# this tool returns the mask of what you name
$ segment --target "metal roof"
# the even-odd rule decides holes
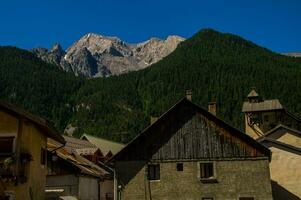
[[[114,155],[120,151],[125,145],[124,144],[112,141],[97,137],[86,134],[83,134],[81,137],[82,140],[86,140],[93,144],[100,149],[103,154],[106,155],[110,152]]]
[[[261,102],[254,103],[246,102],[243,103],[242,112],[251,112],[262,111],[277,110],[284,109],[284,108],[281,104],[278,99],[274,99],[270,100],[265,100]]]

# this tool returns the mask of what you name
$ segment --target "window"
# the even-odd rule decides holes
[[[149,165],[148,166],[148,179],[151,180],[160,180],[160,165],[158,164],[151,164]]]
[[[254,200],[254,197],[239,197],[239,200]]]
[[[203,179],[209,179],[214,177],[214,172],[213,163],[211,162],[207,162],[209,163],[200,163],[200,178]]]
[[[183,171],[183,163],[177,163],[176,167],[177,169],[177,171]]]
[[[41,156],[40,160],[42,165],[45,165],[46,163],[47,154],[47,150],[43,148],[41,148]]]
[[[3,154],[12,154],[14,151],[14,141],[15,137],[0,137],[0,153]]]

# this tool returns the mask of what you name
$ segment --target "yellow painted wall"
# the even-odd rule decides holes
[[[292,133],[284,133],[281,137],[277,139],[278,141],[291,145],[296,147],[301,148],[301,138],[291,134]]]
[[[14,117],[13,116],[8,114],[1,111],[0,112],[0,134],[2,135],[6,134],[15,135],[16,137],[18,130],[18,119]]]
[[[34,124],[28,121],[22,121],[22,134],[17,136],[20,139],[21,143],[16,145],[20,145],[20,151],[23,152],[29,153],[33,156],[33,161],[26,165],[26,172],[27,180],[24,184],[19,183],[16,187],[14,183],[6,184],[6,191],[13,191],[17,200],[39,200],[44,199],[44,192],[46,180],[46,166],[43,166],[40,164],[41,150],[42,147],[46,148],[46,137],[36,128]],[[16,134],[18,133],[18,119],[4,112],[0,112],[0,136],[7,133]],[[30,197],[30,192],[32,195],[32,199]]]
[[[255,139],[257,139],[259,136],[257,132],[255,131],[256,130],[262,135],[263,135],[263,133],[259,127],[255,125],[254,126],[254,127],[253,127],[249,126],[248,121],[249,120],[247,115],[245,115],[245,133],[251,137]],[[254,129],[255,127],[255,130],[254,130]]]
[[[280,185],[293,194],[301,198],[301,172],[300,168],[301,164],[301,156],[296,154],[273,147],[269,148],[272,152],[272,160],[270,163],[270,165],[271,179],[275,181]]]

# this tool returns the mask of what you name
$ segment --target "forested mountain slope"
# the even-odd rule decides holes
[[[72,119],[75,124],[88,132],[109,135],[126,131],[132,136],[148,124],[150,116],[158,116],[184,96],[186,89],[193,89],[193,101],[205,107],[209,101],[218,101],[218,115],[225,120],[236,127],[242,129],[243,122],[241,111],[242,104],[251,87],[255,87],[266,98],[279,98],[284,105],[297,114],[301,115],[301,78],[301,59],[292,58],[277,54],[234,35],[221,33],[208,29],[201,31],[183,43],[170,55],[151,67],[144,70],[106,79],[89,80],[82,86],[77,95],[76,101],[88,104],[90,109],[83,108],[76,113]]]
[[[71,100],[72,94],[78,90],[84,79],[74,77],[74,74],[69,74],[59,70],[57,66],[47,64],[36,57],[30,52],[13,47],[0,47],[0,98],[25,108],[48,119],[60,129],[63,130],[66,124],[73,113],[72,111]]]
[[[234,35],[220,33],[210,29],[205,29],[196,34],[191,38],[181,43],[175,51],[157,63],[146,69],[108,78],[82,79],[58,70],[51,65],[47,65],[30,54],[22,51],[27,56],[25,60],[17,52],[9,55],[2,48],[0,52],[1,88],[1,98],[7,98],[50,119],[61,129],[68,124],[77,127],[76,135],[83,133],[98,135],[117,140],[127,141],[148,125],[150,116],[158,116],[184,96],[187,89],[192,89],[194,102],[204,107],[207,106],[208,101],[218,101],[218,116],[238,128],[242,128],[242,119],[241,108],[243,100],[253,86],[257,88],[258,92],[266,98],[279,98],[282,103],[297,115],[301,115],[301,59],[289,57],[277,54]],[[20,51],[15,48],[9,51]],[[9,73],[7,81],[5,73]]]

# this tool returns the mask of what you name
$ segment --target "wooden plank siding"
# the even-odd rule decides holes
[[[244,142],[232,136],[226,131],[207,120],[206,118],[199,114],[196,114],[188,121],[178,130],[170,138],[164,145],[160,147],[156,153],[152,155],[152,160],[166,160],[183,159],[228,158],[240,158],[245,157],[264,156],[253,148]],[[179,121],[173,123],[180,123]]]
[[[187,100],[183,100],[168,111],[156,122],[147,128],[130,143],[120,152],[114,158],[118,160],[133,160],[153,160],[204,159],[227,158],[239,158],[256,157],[269,156],[269,151],[264,147],[246,135],[226,124],[221,120]]]

